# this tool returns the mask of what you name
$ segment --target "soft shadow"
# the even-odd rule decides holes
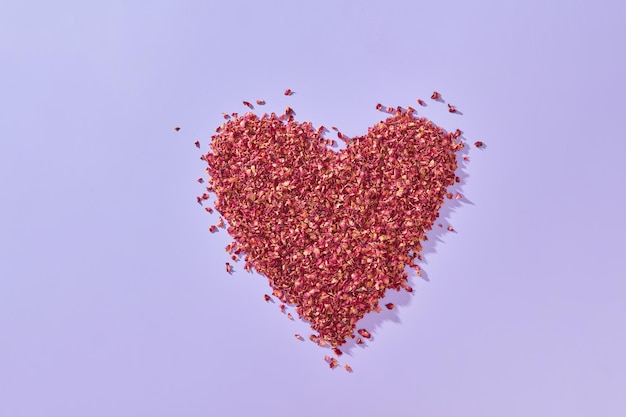
[[[365,315],[357,324],[357,329],[366,329],[371,335],[370,339],[361,338],[364,343],[360,345],[355,340],[359,337],[358,333],[354,339],[348,338],[346,343],[341,348],[345,355],[352,356],[353,349],[367,348],[370,342],[375,340],[379,329],[388,321],[400,323],[399,309],[410,304],[411,300],[415,293],[415,282],[419,279],[429,282],[430,278],[424,265],[428,265],[427,256],[436,253],[437,245],[445,240],[445,236],[458,231],[448,231],[447,226],[455,227],[451,223],[451,218],[454,212],[465,204],[475,204],[463,195],[463,185],[467,183],[469,176],[467,172],[468,161],[463,159],[469,152],[469,145],[462,134],[458,137],[465,145],[461,150],[457,151],[457,168],[455,172],[461,181],[455,183],[446,190],[454,195],[452,199],[446,199],[431,230],[425,234],[428,240],[422,242],[422,250],[419,255],[422,259],[416,258],[415,262],[420,268],[420,275],[412,268],[406,266],[405,271],[409,276],[408,283],[413,289],[414,293],[409,293],[403,289],[399,291],[389,290],[383,299],[379,300],[379,305],[384,309],[379,313],[373,311]],[[392,310],[387,310],[384,305],[390,301],[397,307]],[[462,198],[458,200],[454,198],[457,192],[461,194]],[[442,227],[437,226],[442,223]]]
[[[415,293],[409,293],[403,289],[399,291],[393,290],[387,290],[385,296],[379,300],[379,305],[382,309],[379,313],[373,311],[365,315],[357,324],[356,329],[365,329],[371,334],[371,338],[367,339],[356,333],[354,338],[348,338],[345,344],[339,347],[345,355],[352,356],[353,350],[361,348],[365,349],[369,347],[369,343],[376,341],[376,334],[381,327],[387,322],[401,323],[399,312],[401,308],[409,305]],[[414,286],[416,274],[412,269],[407,266],[404,271],[409,275],[408,285]],[[384,305],[391,302],[396,306],[391,310],[387,309]],[[358,337],[362,339],[363,344],[357,344]]]

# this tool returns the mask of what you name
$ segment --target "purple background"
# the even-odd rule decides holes
[[[221,1],[84,2],[13,1],[0,5],[0,176],[0,417],[59,416],[317,416],[322,415],[471,416],[482,417],[625,416],[626,288],[623,267],[626,189],[623,160],[626,143],[624,128],[626,2],[622,1],[377,1]],[[382,117],[374,104],[416,106],[416,97],[428,98],[436,89],[464,115],[450,115],[444,105],[432,102],[419,112],[447,129],[462,128],[468,141],[484,140],[485,151],[471,150],[462,191],[468,201],[447,212],[457,233],[444,233],[423,264],[430,281],[414,279],[415,296],[400,298],[400,307],[379,317],[367,349],[356,348],[340,359],[355,371],[329,370],[322,358],[328,351],[294,339],[293,333],[311,334],[303,324],[291,322],[261,298],[269,290],[265,278],[239,271],[231,277],[224,272],[226,232],[210,235],[207,229],[218,217],[204,212],[194,199],[203,189],[195,181],[205,170],[193,142],[199,138],[205,148],[224,111],[245,112],[241,100],[266,99],[268,112],[293,106],[299,120],[336,126],[349,135],[360,134]],[[288,98],[281,94],[288,87],[298,93]]]

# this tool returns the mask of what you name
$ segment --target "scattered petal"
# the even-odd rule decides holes
[[[367,339],[371,338],[371,335],[367,330],[363,329],[359,329],[358,332],[361,336]]]

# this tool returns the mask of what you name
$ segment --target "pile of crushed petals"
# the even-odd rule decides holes
[[[212,232],[228,223],[227,231],[235,240],[225,248],[234,262],[243,256],[246,270],[254,269],[267,277],[283,311],[288,304],[318,333],[310,338],[321,346],[330,346],[338,356],[342,353],[338,348],[357,333],[367,339],[371,336],[366,329],[357,329],[357,322],[370,312],[382,310],[377,304],[387,290],[404,290],[412,292],[405,269],[406,265],[419,269],[413,260],[421,258],[421,243],[434,224],[446,197],[453,198],[446,188],[461,180],[455,174],[457,167],[457,152],[464,146],[459,139],[460,131],[449,133],[422,117],[418,119],[412,108],[384,108],[390,116],[369,129],[364,136],[349,138],[337,131],[347,146],[339,151],[329,149],[335,140],[324,137],[327,130],[322,126],[316,128],[309,122],[297,123],[289,106],[283,115],[266,114],[259,118],[253,113],[225,115],[226,122],[217,128],[210,145],[211,151],[201,157],[208,164],[209,184],[206,191],[216,193],[215,208],[221,215],[217,226],[211,226]],[[200,204],[209,197],[206,193],[197,199]],[[331,369],[337,366],[336,360],[330,362]],[[233,268],[227,263],[227,273]]]

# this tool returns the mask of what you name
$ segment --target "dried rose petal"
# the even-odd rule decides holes
[[[177,126],[175,128],[174,126],[174,130],[177,132],[180,131],[181,128]]]
[[[353,372],[352,368],[347,364],[345,364],[344,367],[347,372]]]
[[[212,234],[213,233],[217,231],[217,227],[213,225],[212,224],[209,228],[209,230]]]
[[[269,278],[274,293],[281,301],[295,306],[298,316],[307,321],[319,335],[310,339],[337,349],[354,333],[355,325],[366,313],[381,309],[377,303],[387,290],[404,288],[411,292],[404,269],[410,261],[406,251],[412,251],[420,261],[421,242],[436,220],[440,208],[455,178],[457,152],[463,145],[455,141],[454,134],[447,133],[424,118],[415,118],[413,108],[387,107],[392,116],[372,127],[365,136],[351,138],[345,149],[336,152],[325,147],[333,141],[322,137],[324,127],[314,128],[309,122],[297,123],[290,107],[283,116],[265,115],[260,119],[250,112],[225,122],[211,139],[211,152],[203,156],[211,182],[211,191],[216,193],[215,207],[223,217],[218,225],[225,228],[225,220],[229,222],[228,232],[238,244],[237,249],[245,257],[244,270],[253,268]],[[364,338],[372,337],[364,328],[357,333]],[[340,138],[345,136],[333,126]]]
[[[227,262],[226,261],[225,266],[226,272],[230,273],[232,270],[232,266]]]
[[[418,104],[422,106],[426,106],[426,103],[421,99],[417,99]]]
[[[267,302],[268,302],[272,299],[271,298],[269,295],[265,294],[264,296],[264,300]]]
[[[295,334],[295,336],[298,340],[303,341],[304,341],[304,338],[299,334]]]
[[[199,141],[195,141],[194,143],[197,148],[200,148],[200,143]]]
[[[448,105],[449,112],[454,113],[458,112],[457,111],[455,107],[449,104]]]
[[[260,99],[258,100],[256,100],[256,104],[259,105],[264,105],[267,103],[264,100]]]
[[[243,101],[243,104],[251,109],[254,109],[253,105],[249,102],[247,101]]]
[[[441,97],[441,95],[436,91],[434,91],[431,97],[431,99],[436,100],[440,99]]]
[[[197,182],[200,183],[204,183],[204,179],[200,177],[200,178],[197,179]]]
[[[285,89],[284,95],[289,96],[293,94],[292,90],[291,89],[287,89],[286,91]]]
[[[383,104],[378,103],[376,106],[377,111],[378,110],[381,110],[383,106],[381,105]]]
[[[390,310],[394,309],[395,307],[396,306],[392,303],[389,303],[385,304],[385,307]]]
[[[336,348],[334,348],[333,351],[337,356],[341,356],[343,353],[340,349]]]

